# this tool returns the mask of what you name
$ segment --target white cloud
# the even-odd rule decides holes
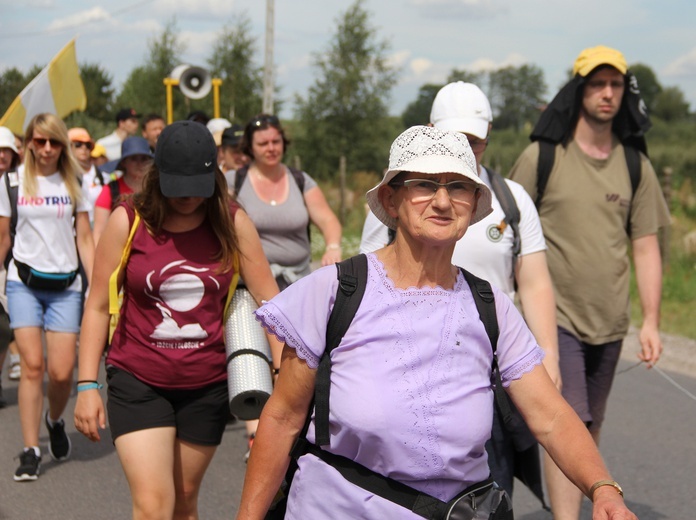
[[[670,77],[696,77],[696,47],[689,52],[670,63],[663,69],[663,75]]]
[[[61,19],[53,20],[47,27],[48,30],[59,30],[71,28],[79,28],[81,26],[95,22],[101,22],[107,20],[111,20],[111,15],[101,7],[94,7],[94,8],[76,13]]]
[[[474,18],[478,19],[485,18],[490,18],[507,11],[507,7],[499,0],[410,0],[410,4],[418,9],[422,16],[428,18]]]
[[[231,15],[238,11],[235,7],[235,0],[208,0],[203,2],[199,0],[159,0],[154,8],[161,14],[171,15],[192,14],[204,18],[209,15],[213,15],[217,17],[226,17]]]
[[[464,70],[477,71],[489,71],[512,66],[517,67],[529,62],[524,56],[518,53],[511,53],[502,60],[497,62],[489,58],[483,58],[477,59],[470,63],[463,66]]]
[[[386,64],[390,67],[396,69],[401,69],[407,65],[408,61],[412,54],[410,50],[402,50],[393,53],[388,56],[386,60]]]

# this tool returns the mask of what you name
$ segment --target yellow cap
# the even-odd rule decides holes
[[[573,66],[573,75],[578,74],[584,77],[590,73],[596,68],[601,65],[609,65],[615,68],[622,74],[626,74],[628,67],[625,58],[622,53],[614,49],[602,45],[589,48],[582,51],[577,58]]]
[[[91,157],[96,159],[97,158],[104,156],[106,156],[106,150],[103,145],[99,144],[96,144],[93,149],[91,153]]]

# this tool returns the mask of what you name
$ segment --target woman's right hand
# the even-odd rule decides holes
[[[106,426],[105,421],[105,412],[102,399],[97,389],[91,389],[78,393],[74,416],[75,428],[92,441],[95,442],[100,440],[99,428],[104,430]]]

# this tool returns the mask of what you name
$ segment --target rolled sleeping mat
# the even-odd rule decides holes
[[[271,351],[264,330],[255,318],[253,313],[258,307],[250,292],[244,288],[237,288],[230,304],[224,327],[224,336],[227,359],[228,389],[230,412],[241,420],[253,420],[258,418],[273,389]]]

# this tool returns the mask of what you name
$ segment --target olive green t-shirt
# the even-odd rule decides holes
[[[576,335],[581,341],[591,344],[601,344],[621,339],[626,335],[629,324],[629,267],[627,225],[630,218],[630,240],[657,233],[659,228],[669,224],[669,213],[654,170],[647,157],[641,154],[641,179],[633,199],[631,183],[622,145],[615,139],[608,159],[595,159],[584,153],[573,140],[565,148],[557,144],[553,166],[543,197],[539,213],[547,247],[547,258],[556,298],[558,324]],[[510,178],[523,186],[536,201],[537,164],[539,153],[538,143],[532,143],[520,156],[511,171]]]

